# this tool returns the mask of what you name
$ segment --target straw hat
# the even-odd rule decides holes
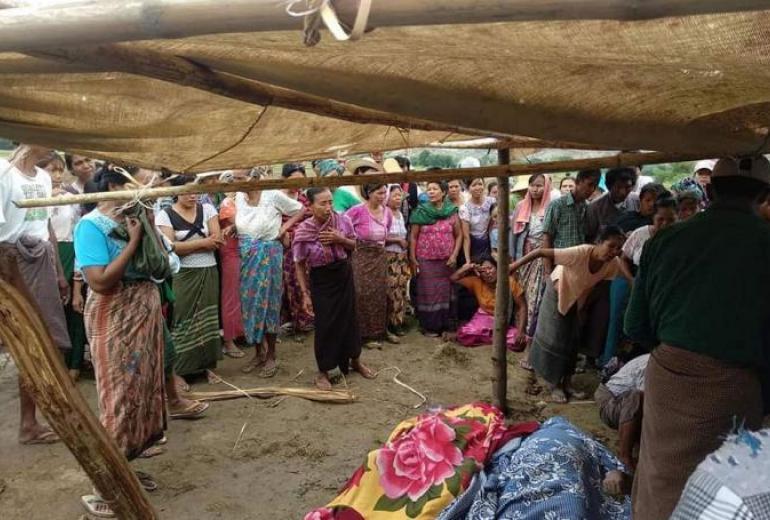
[[[378,172],[383,172],[382,166],[371,158],[361,158],[359,159],[354,159],[347,161],[346,166],[347,170],[354,174],[360,168],[368,168],[376,170]]]

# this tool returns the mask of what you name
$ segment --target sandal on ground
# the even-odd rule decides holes
[[[317,375],[314,382],[317,389],[324,391],[330,391],[334,389],[331,383],[328,378],[320,375]]]
[[[244,357],[245,353],[241,350],[236,347],[234,350],[222,349],[222,353],[226,356],[235,359],[239,359]]]
[[[381,350],[382,348],[382,343],[378,341],[368,341],[364,343],[363,347],[364,349],[373,350]]]
[[[198,401],[192,401],[188,407],[181,409],[169,411],[169,417],[172,419],[181,419],[186,420],[199,418],[210,407],[209,403]]]
[[[393,333],[388,332],[386,336],[386,341],[391,344],[400,344],[401,342],[400,338],[396,335]]]
[[[53,444],[59,442],[60,438],[54,431],[50,430],[44,430],[39,433],[34,437],[28,440],[20,441],[20,444],[25,445],[42,445]]]
[[[533,372],[534,370],[530,363],[526,360],[522,358],[519,362],[519,366],[523,369],[528,371]]]
[[[583,400],[587,398],[587,396],[586,392],[576,390],[572,388],[567,388],[565,393],[569,396],[569,398],[577,400]]]
[[[161,439],[156,442],[156,445],[162,446],[167,444],[168,442],[168,440],[166,436],[164,435]]]
[[[258,376],[261,378],[271,378],[275,376],[277,374],[278,370],[278,365],[276,364],[271,367],[263,367],[261,371],[259,372]]]
[[[158,446],[153,446],[148,448],[138,455],[138,458],[142,458],[146,459],[161,455],[166,452],[165,448]]]
[[[439,338],[440,336],[440,334],[438,333],[426,331],[424,331],[422,332],[423,336],[430,338]]]
[[[551,391],[550,395],[547,400],[548,402],[556,404],[568,404],[568,399],[566,395],[563,390],[557,388]]]
[[[260,368],[261,368],[265,365],[266,361],[262,360],[253,359],[241,368],[242,373],[249,374]]]
[[[115,518],[115,514],[107,502],[97,495],[86,495],[81,497],[81,502],[89,515],[98,518]]]
[[[375,379],[377,374],[369,368],[362,364],[358,362],[351,364],[352,369],[366,379]]]
[[[135,471],[135,474],[137,477],[144,490],[148,492],[152,492],[156,491],[159,487],[156,481],[148,474],[144,472],[140,471]]]

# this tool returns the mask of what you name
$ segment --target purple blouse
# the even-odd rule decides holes
[[[294,234],[294,239],[292,247],[295,262],[307,261],[310,268],[321,267],[347,258],[348,254],[344,247],[338,244],[330,246],[324,246],[318,238],[321,231],[336,229],[350,239],[357,239],[353,225],[348,216],[334,214],[327,223],[319,225],[313,217],[307,219],[298,225]]]
[[[352,223],[355,234],[358,240],[368,242],[377,243],[384,246],[393,217],[389,208],[385,207],[383,214],[383,220],[379,220],[372,215],[365,204],[361,204],[352,208],[345,213]]]

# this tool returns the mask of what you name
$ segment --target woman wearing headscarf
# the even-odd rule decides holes
[[[408,287],[411,276],[408,253],[408,246],[406,220],[402,212],[405,190],[399,185],[391,185],[387,205],[393,216],[386,241],[386,254],[388,266],[388,288],[387,292],[388,324],[389,332],[398,336],[405,336],[406,314],[409,303],[409,292]]]
[[[551,182],[549,176],[542,174],[535,174],[528,179],[528,189],[524,199],[516,206],[512,218],[512,229],[513,239],[512,256],[514,260],[520,259],[530,252],[540,248],[543,244],[543,223],[546,210],[551,199]],[[524,290],[524,296],[527,303],[527,328],[523,332],[528,338],[526,343],[528,347],[536,330],[539,311],[545,289],[546,276],[544,263],[542,259],[538,259],[520,269],[519,276],[520,283]],[[520,362],[521,368],[530,369],[525,356]]]
[[[388,266],[385,260],[385,246],[393,216],[389,208],[384,206],[387,190],[386,184],[363,184],[362,191],[365,203],[348,210],[345,214],[351,222],[357,238],[356,249],[353,254],[353,267],[357,298],[356,305],[361,337],[369,347],[376,347],[379,340],[385,337],[392,343],[399,343],[398,337],[387,333],[387,272]]]
[[[222,344],[219,332],[219,276],[215,253],[223,243],[217,211],[212,205],[199,203],[197,195],[184,194],[178,196],[173,205],[155,215],[155,225],[173,245],[173,250],[181,261],[181,269],[173,278],[172,284],[175,297],[173,324],[171,332],[176,353],[174,372],[180,377],[195,375],[216,368],[217,361],[222,358]],[[184,176],[174,184],[181,185],[187,181]],[[185,382],[179,381],[183,387]]]
[[[462,232],[457,213],[457,206],[447,199],[447,185],[442,182],[428,182],[426,191],[429,201],[420,204],[411,215],[410,220],[411,231],[409,244],[410,262],[417,281],[416,309],[421,328],[424,334],[431,337],[436,337],[451,330],[454,324],[453,297],[453,285],[450,279],[455,269],[462,242]]]
[[[281,312],[283,271],[283,247],[279,240],[282,234],[303,216],[303,205],[279,190],[240,192],[236,195],[236,221],[241,257],[241,303],[243,320],[247,342],[256,347],[255,357],[242,369],[246,374],[260,368],[260,377],[273,377],[277,372],[275,347]],[[282,224],[283,215],[295,217]]]
[[[333,207],[334,211],[340,214],[361,203],[360,199],[342,187],[330,188],[333,195]],[[325,159],[317,162],[316,167],[321,177],[332,175],[342,176],[345,171],[345,166],[338,161],[333,159]]]
[[[128,460],[132,460],[161,439],[165,428],[164,343],[160,293],[148,274],[136,272],[133,259],[142,246],[143,226],[139,218],[126,217],[119,202],[105,201],[98,204],[97,208],[82,218],[75,229],[74,240],[77,263],[90,288],[84,314],[95,376],[101,424]],[[100,183],[101,191],[121,190],[129,179],[114,169],[104,168]],[[108,517],[113,515],[109,504],[97,495],[86,495],[82,499],[89,512]],[[137,473],[146,490],[157,490],[157,485],[149,475]]]
[[[282,228],[281,242],[284,248],[283,271],[283,285],[282,322],[296,333],[309,332],[313,327],[313,314],[306,309],[312,309],[312,304],[308,306],[307,296],[302,292],[297,279],[292,250],[292,243],[294,232],[301,221],[310,216],[309,203],[305,195],[296,187],[282,190],[287,196],[300,202],[303,206],[303,216],[301,220],[293,219],[293,223],[290,227]],[[282,174],[283,179],[305,178],[305,168],[302,164],[291,163],[283,165]],[[287,223],[292,217],[285,215],[282,218],[283,225]]]
[[[376,375],[360,361],[361,349],[361,339],[357,320],[355,287],[353,270],[347,256],[356,248],[356,236],[349,218],[332,211],[332,193],[327,188],[310,188],[307,192],[313,216],[303,221],[297,228],[292,245],[299,283],[304,293],[310,295],[315,312],[314,350],[319,372],[314,383],[320,390],[328,390],[332,388],[328,372],[338,367],[344,375],[352,368],[368,380]]]

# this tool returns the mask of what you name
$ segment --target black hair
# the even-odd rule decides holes
[[[714,197],[716,201],[734,201],[757,202],[767,189],[767,185],[761,181],[753,178],[732,176],[728,177],[716,177],[712,176],[711,184],[713,188]]]
[[[465,180],[467,186],[470,187],[474,182],[478,180],[482,182],[482,186],[484,183],[484,178],[482,177],[472,177]]]
[[[84,184],[83,190],[83,194],[98,193],[101,191],[98,184],[91,179]],[[97,203],[85,203],[81,205],[82,214],[84,215],[91,212],[97,207]]]
[[[648,183],[642,187],[639,194],[640,198],[644,196],[649,193],[655,193],[656,199],[662,196],[666,195],[671,196],[670,192],[665,188],[665,186],[659,183]]]
[[[433,181],[428,181],[425,185],[435,184],[439,186],[442,193],[446,195],[448,191],[448,185],[447,181],[441,180],[435,180]]]
[[[364,184],[362,187],[362,191],[363,197],[367,200],[369,200],[370,195],[374,192],[381,188],[387,185],[383,183],[371,183],[369,184]]]
[[[655,202],[655,209],[656,213],[659,209],[671,209],[676,211],[677,207],[677,201],[673,198],[669,192],[667,192],[658,196]]]
[[[411,162],[409,158],[405,156],[396,156],[395,159],[398,163],[402,170],[407,170],[411,169]]]
[[[123,186],[129,182],[129,179],[121,173],[113,169],[102,169],[98,182],[98,191],[103,192],[109,191],[109,184]]]
[[[493,188],[498,186],[498,182],[494,180],[492,181],[490,181],[487,185],[487,194],[490,194]]]
[[[611,239],[615,237],[620,237],[624,238],[625,234],[619,226],[613,225],[606,225],[601,228],[597,240],[597,244]]]
[[[575,179],[569,174],[568,174],[563,178],[561,179],[559,187],[561,189],[563,185],[564,182],[568,180],[575,182]]]
[[[311,204],[314,203],[318,194],[331,190],[327,187],[312,187],[307,189],[306,196]]]
[[[528,178],[528,185],[531,185],[536,180],[541,177],[545,180],[545,174],[541,173],[537,173],[532,175]]]
[[[608,189],[611,189],[613,185],[620,181],[624,181],[628,182],[633,186],[637,180],[637,171],[635,168],[627,167],[620,167],[618,168],[610,168],[606,174],[605,182]]]
[[[169,181],[169,184],[176,187],[183,186],[192,182],[196,179],[195,178],[184,174],[180,174]]]
[[[448,179],[450,180],[446,181],[447,187],[450,182],[458,182],[460,185],[461,190],[465,189],[466,185],[464,179],[458,178],[454,179]]]
[[[44,169],[52,163],[57,162],[61,162],[62,166],[66,166],[66,163],[59,154],[54,151],[51,151],[44,157],[36,163],[36,167]]]
[[[579,171],[576,177],[576,182],[582,182],[586,180],[593,179],[599,180],[601,177],[601,171],[598,169],[588,169]]]
[[[485,252],[480,255],[475,259],[475,263],[479,264],[480,265],[484,263],[484,262],[488,262],[495,266],[496,269],[497,267],[497,261],[490,254]]]
[[[282,178],[289,178],[294,172],[299,171],[304,175],[306,174],[305,168],[303,164],[297,163],[289,163],[283,165],[282,170]]]
[[[64,158],[67,169],[71,171],[72,169],[73,158],[73,154],[67,153],[65,153]]]

